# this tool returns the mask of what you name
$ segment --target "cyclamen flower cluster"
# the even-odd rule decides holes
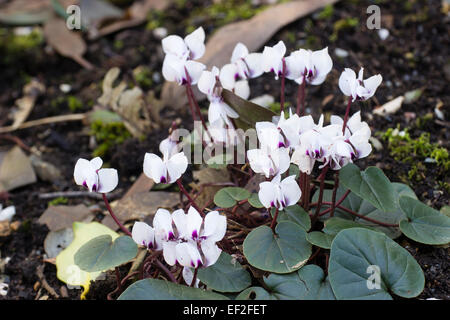
[[[149,249],[158,250],[162,250],[165,261],[171,266],[178,264],[184,267],[183,276],[187,284],[191,284],[192,280],[190,268],[206,267],[214,264],[220,256],[221,250],[216,243],[224,237],[227,225],[226,217],[221,215],[216,211],[209,212],[203,220],[196,208],[190,207],[187,214],[181,209],[177,210],[172,213],[164,209],[158,209],[153,220],[153,228],[144,222],[136,222],[133,227],[132,234],[132,238],[137,244],[142,245]]]

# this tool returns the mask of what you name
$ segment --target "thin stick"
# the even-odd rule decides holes
[[[36,120],[29,121],[23,123],[17,127],[12,126],[8,126],[0,128],[0,133],[7,133],[12,132],[16,130],[28,128],[46,124],[50,124],[55,123],[73,121],[80,121],[84,120],[87,116],[88,115],[84,113],[82,114],[74,114],[57,116],[44,118]]]
[[[105,193],[102,193],[103,199],[105,203],[106,207],[110,214],[113,219],[123,232],[129,236],[132,237],[132,235],[130,231],[126,228],[124,226],[118,219],[115,215],[109,203]]]
[[[101,200],[103,199],[102,195],[101,195],[97,193],[86,191],[67,191],[65,192],[61,192],[43,193],[38,195],[39,199],[50,199],[62,197],[68,198],[85,197],[91,198],[94,199]],[[115,192],[112,193],[108,193],[107,198],[110,200],[120,197],[120,193]]]

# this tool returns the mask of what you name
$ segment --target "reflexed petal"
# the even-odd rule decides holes
[[[262,61],[263,57],[262,53],[251,53],[244,59],[249,71],[249,78],[254,78],[258,77],[264,73]]]
[[[205,267],[211,266],[212,265],[216,263],[222,251],[215,243],[215,242],[211,240],[201,241],[201,249],[205,259]]]
[[[11,206],[7,207],[4,209],[2,211],[1,207],[2,208],[0,205],[0,222],[3,221],[11,221],[16,212],[15,206]]]
[[[170,241],[168,242],[163,242],[162,245],[163,255],[164,259],[168,265],[172,266],[176,264],[177,262],[176,250],[177,242]]]
[[[375,75],[363,81],[364,85],[364,87],[370,91],[372,95],[373,95],[380,84],[381,84],[382,80],[382,76],[379,74],[377,75]]]
[[[146,153],[144,159],[143,167],[143,171],[149,178],[153,179],[155,183],[168,183],[167,170],[166,166],[163,161],[160,157],[152,153]]]
[[[240,80],[235,83],[234,92],[237,95],[242,98],[246,100],[250,95],[250,88],[247,80]],[[233,117],[235,118],[239,117],[237,116],[238,117]]]
[[[352,69],[346,68],[345,69],[341,74],[340,78],[339,79],[339,87],[342,92],[347,96],[352,96],[352,86],[354,86],[356,82],[356,75],[355,73]]]
[[[99,184],[97,192],[102,193],[106,193],[110,192],[115,189],[118,184],[118,174],[116,169],[109,168],[107,169],[100,169],[98,172],[98,184]]]
[[[85,159],[80,158],[76,163],[74,170],[74,179],[77,185],[83,185],[83,184],[86,179],[86,175],[91,174],[93,169],[89,161]]]
[[[294,80],[300,78],[303,80],[303,77],[304,65],[301,60],[298,59],[299,55],[294,52],[289,56],[285,58],[286,68],[286,73],[285,75],[287,79]]]
[[[311,174],[313,168],[316,160],[310,157],[306,154],[306,149],[302,148],[297,148],[294,152],[290,161],[298,166],[300,171],[304,173]]]
[[[181,86],[186,78],[184,67],[185,61],[181,60],[176,56],[171,54],[167,54],[163,62],[162,72],[163,76],[167,81],[172,82],[177,82]]]
[[[325,48],[321,50],[315,51],[311,54],[312,63],[316,69],[317,73],[317,77],[325,79],[326,75],[331,71],[333,64],[332,60],[329,54],[328,53],[328,47]]]
[[[290,206],[296,204],[299,200],[301,196],[301,191],[295,179],[295,175],[293,175],[286,178],[280,183],[281,191],[285,200],[285,206]]]
[[[188,211],[186,218],[187,225],[186,230],[187,236],[192,239],[195,240],[199,239],[200,234],[200,230],[203,220],[198,211],[192,206],[191,206]]]
[[[201,236],[206,238],[214,242],[220,241],[225,235],[227,227],[227,222],[225,216],[221,215],[217,211],[213,211],[208,213],[205,218],[204,223],[204,227]]]
[[[193,84],[194,86],[198,82],[203,71],[205,70],[206,66],[203,64],[199,62],[193,61],[186,61],[185,66],[190,78],[192,86]]]
[[[172,156],[167,162],[168,182],[166,183],[172,183],[179,179],[182,176],[186,170],[188,165],[188,160],[186,156],[185,156],[183,152],[181,152]]]
[[[173,238],[174,236],[172,225],[172,217],[169,211],[165,209],[159,208],[161,209],[158,209],[154,217],[153,222],[153,226],[155,230],[155,236],[162,237],[162,240],[169,240]]]
[[[260,191],[259,189],[258,195],[260,202],[267,208],[275,207],[277,188],[275,184],[269,181],[264,182],[260,183]]]
[[[95,158],[91,160],[90,159],[90,163],[94,170],[98,170],[102,167],[103,163],[102,159],[99,157],[97,157]]]
[[[199,252],[197,248],[191,243],[186,242],[184,243],[177,244],[175,249],[176,251],[176,257],[179,264],[185,267],[191,267],[196,268],[203,265],[203,262]]]
[[[150,249],[153,248],[155,239],[154,233],[154,229],[150,226],[147,224],[143,222],[135,222],[135,223],[132,229],[132,238],[138,245],[142,245]]]
[[[182,38],[176,35],[169,35],[169,36],[163,39],[162,40],[162,45],[163,51],[167,54],[172,54],[177,56],[180,58],[184,58],[188,49],[185,43]]]
[[[235,64],[226,64],[221,68],[219,77],[222,87],[228,90],[233,90],[234,86],[235,88],[236,77],[239,75],[237,67]]]
[[[199,79],[197,86],[200,91],[205,94],[209,96],[213,95],[213,91],[216,81],[216,79],[213,73],[209,71],[203,71]]]
[[[187,216],[184,211],[185,210],[179,209],[172,213],[172,219],[175,225],[178,232],[179,237],[187,239],[189,235],[188,236],[187,225]]]
[[[232,54],[231,61],[233,63],[237,61],[239,59],[245,58],[249,53],[249,52],[246,46],[243,44],[239,42],[240,43],[237,43],[234,49]]]
[[[191,269],[192,268],[186,267],[184,267],[182,271],[182,275],[185,282],[188,286],[191,286],[194,278],[194,274]],[[193,287],[198,288],[200,281],[197,277],[196,282]]]
[[[205,43],[204,45],[205,37],[205,33],[203,28],[201,27],[200,27],[190,34],[186,36],[184,40],[186,44],[190,51],[190,59],[194,60],[198,59],[202,57],[205,51]]]

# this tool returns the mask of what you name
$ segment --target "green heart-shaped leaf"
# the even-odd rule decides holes
[[[285,221],[290,221],[295,223],[302,227],[307,232],[311,227],[311,220],[308,213],[299,205],[291,205],[293,206],[285,207],[281,212],[280,210],[277,220],[278,222]],[[272,208],[271,213],[272,217],[274,217],[277,208]]]
[[[400,229],[407,237],[419,242],[432,245],[440,245],[450,243],[450,218],[447,216],[417,200],[404,196],[399,199],[399,201],[401,208],[406,215],[408,219],[400,221]]]
[[[215,194],[214,199],[214,203],[218,206],[222,208],[228,208],[232,207],[238,203],[236,202],[248,199],[252,194],[247,190],[242,188],[236,187],[227,187],[221,189]]]
[[[257,193],[252,193],[250,197],[248,199],[249,204],[255,208],[262,208],[265,206],[260,202],[259,197]]]
[[[419,295],[423,290],[425,281],[423,273],[419,265],[411,255],[405,249],[382,233],[360,228],[343,229],[332,242],[329,264],[329,277],[333,291],[338,299],[392,299],[390,292],[402,297],[409,298]]]
[[[322,248],[326,249],[330,249],[331,247],[332,240],[334,239],[335,235],[327,234],[323,232],[317,231],[312,231],[314,232],[307,233],[306,237],[307,241],[316,246]]]
[[[248,299],[260,300],[336,300],[330,284],[322,269],[316,265],[306,265],[296,272],[284,275],[272,274],[265,278],[264,281],[268,291],[260,287],[252,287],[245,290],[235,298],[237,300],[250,300]]]
[[[363,225],[354,221],[337,217],[332,217],[324,222],[324,225],[323,232],[330,235],[336,235],[341,231],[345,229],[354,228],[366,228],[374,231],[378,231],[376,229],[369,226]]]
[[[298,224],[287,221],[280,221],[275,228],[276,235],[272,231],[268,226],[261,226],[251,231],[247,236],[244,242],[243,247],[244,254],[250,264],[255,267],[262,270],[279,273],[289,273],[299,269],[306,263],[311,254],[311,245],[306,239],[306,232]]]
[[[216,293],[169,282],[164,280],[154,279],[143,279],[145,280],[140,280],[134,283],[130,286],[120,295],[119,300],[228,300],[228,298],[222,295]]]
[[[221,255],[215,264],[206,268],[198,268],[198,279],[205,284],[210,289],[221,292],[239,292],[251,285],[251,278],[248,272],[236,261],[228,254],[222,251]]]
[[[111,235],[102,235],[92,239],[78,249],[74,257],[75,264],[85,271],[92,272],[105,270],[113,268],[127,262],[136,257],[138,250],[136,243],[128,236],[123,236],[119,237],[113,241]]]
[[[384,174],[383,171],[376,167],[368,167],[365,171],[361,171],[356,165],[350,163],[340,170],[340,176],[339,174],[340,183],[360,197],[369,202],[377,208],[383,211],[394,211],[396,208],[396,204],[395,191],[394,187],[389,180]]]

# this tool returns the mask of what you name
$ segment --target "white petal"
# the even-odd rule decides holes
[[[179,264],[185,267],[191,267],[196,268],[203,265],[203,263],[202,259],[198,250],[192,243],[185,242],[183,243],[177,244],[175,249],[176,251],[176,257]]]
[[[201,249],[203,254],[205,258],[205,265],[203,266],[207,267],[212,265],[216,263],[222,251],[215,243],[214,241],[210,240],[205,240],[207,241],[202,241],[201,245]]]
[[[186,219],[187,225],[186,229],[187,233],[187,236],[191,238],[195,241],[199,238],[200,234],[200,230],[203,220],[198,211],[192,206],[191,206],[188,211]]]
[[[235,86],[236,78],[238,76],[238,72],[237,68],[235,64],[225,64],[220,71],[220,73],[219,77],[222,87],[228,90],[232,90]]]
[[[167,165],[168,179],[168,183],[172,183],[179,179],[184,173],[186,171],[188,164],[188,160],[186,156],[185,156],[183,152],[181,152],[174,155],[170,158],[166,164]]]
[[[76,163],[74,170],[74,179],[77,185],[83,185],[84,181],[86,180],[86,176],[88,172],[92,172],[92,167],[89,161],[85,159],[80,158]]]
[[[98,172],[98,182],[99,186],[97,192],[102,193],[106,193],[110,192],[115,189],[118,184],[118,174],[116,169],[109,168],[107,169],[100,169]]]
[[[180,85],[184,84],[186,80],[185,70],[184,69],[185,61],[181,60],[176,56],[171,54],[167,54],[163,62],[162,72],[163,76],[167,81],[172,82],[176,82]]]
[[[185,282],[188,286],[191,286],[194,278],[194,274],[191,269],[192,268],[186,267],[184,267],[182,271],[182,275]],[[193,287],[198,288],[200,281],[197,277],[196,282]]]
[[[276,197],[275,199],[276,191],[276,187],[272,182],[268,181],[260,183],[260,189],[258,193],[258,196],[261,203],[267,208],[275,207]]]
[[[198,82],[203,71],[205,70],[206,66],[203,64],[199,62],[193,61],[186,61],[185,66],[190,78],[192,86],[193,84],[194,86]]]
[[[329,54],[328,53],[328,47],[327,47],[321,50],[315,51],[314,51],[311,56],[312,62],[316,69],[318,78],[323,79],[325,79],[326,75],[331,71],[333,64],[332,60]],[[319,84],[317,80],[316,80],[314,84]],[[320,83],[324,81],[322,80],[321,81]]]
[[[306,149],[302,148],[297,148],[294,152],[290,161],[298,166],[300,171],[304,173],[311,174],[313,168],[316,160],[310,157],[306,154]]]
[[[250,78],[254,78],[258,77],[264,73],[262,59],[263,61],[263,57],[262,53],[251,53],[244,59],[249,71],[249,73],[248,77]]]
[[[176,35],[171,35],[161,40],[163,41],[162,42],[162,46],[163,50],[166,54],[172,54],[177,56],[180,58],[184,58],[186,55],[188,49],[185,43],[182,38]]]
[[[339,79],[339,87],[342,92],[347,96],[352,96],[352,86],[354,86],[356,82],[356,75],[354,71],[348,68],[346,68],[341,74],[341,75]]]
[[[364,87],[371,92],[371,96],[373,96],[373,95],[380,84],[381,84],[382,80],[382,76],[379,74],[374,76],[373,76],[363,81],[364,83]]]
[[[135,222],[132,229],[132,238],[138,245],[142,245],[150,249],[154,247],[155,236],[154,238],[154,229],[150,226],[147,224],[143,222]]]
[[[197,86],[200,91],[205,94],[209,96],[213,95],[213,91],[216,81],[216,79],[212,72],[208,71],[203,71],[199,79]]]
[[[16,213],[15,207],[13,206],[9,206],[2,210],[0,206],[0,222],[3,221],[11,221],[13,217]]]
[[[163,255],[164,259],[168,265],[172,266],[176,264],[177,262],[176,254],[176,250],[177,242],[170,241],[168,242],[163,242],[162,245]]]
[[[194,60],[198,59],[202,57],[205,51],[205,43],[204,45],[205,37],[205,33],[203,28],[201,27],[200,27],[190,34],[186,36],[184,40],[190,51],[190,59]]]
[[[168,183],[167,170],[166,166],[163,161],[160,157],[152,153],[146,153],[144,159],[143,167],[143,171],[149,178],[153,179],[155,183]]]
[[[231,61],[233,63],[237,61],[239,59],[245,58],[249,53],[249,52],[246,46],[243,44],[239,42],[240,43],[237,43],[234,49],[232,54]]]
[[[172,225],[172,218],[170,213],[167,209],[159,208],[155,214],[153,221],[153,226],[155,230],[155,237],[158,237],[163,239],[164,240],[171,240],[174,236]]]
[[[205,218],[204,224],[204,228],[201,235],[203,237],[205,237],[209,240],[216,242],[222,240],[225,235],[227,227],[227,222],[225,216],[221,215],[216,211],[212,211],[207,214]]]
[[[175,225],[178,232],[179,237],[186,239],[188,238],[187,223],[187,216],[184,211],[185,210],[179,209],[172,213],[172,219]]]
[[[290,206],[296,204],[299,200],[301,196],[301,191],[296,181],[295,180],[295,174],[284,179],[281,183],[281,190],[285,200],[285,206]]]
[[[98,170],[102,167],[103,163],[102,159],[99,157],[97,157],[95,158],[91,160],[90,159],[90,163],[94,170]]]
[[[299,78],[303,79],[304,64],[298,59],[299,55],[294,52],[289,56],[285,58],[286,67],[286,71],[285,75],[287,79],[294,80]]]
[[[246,100],[249,98],[250,94],[250,88],[247,80],[240,80],[235,83],[234,92],[237,95],[242,98]]]

